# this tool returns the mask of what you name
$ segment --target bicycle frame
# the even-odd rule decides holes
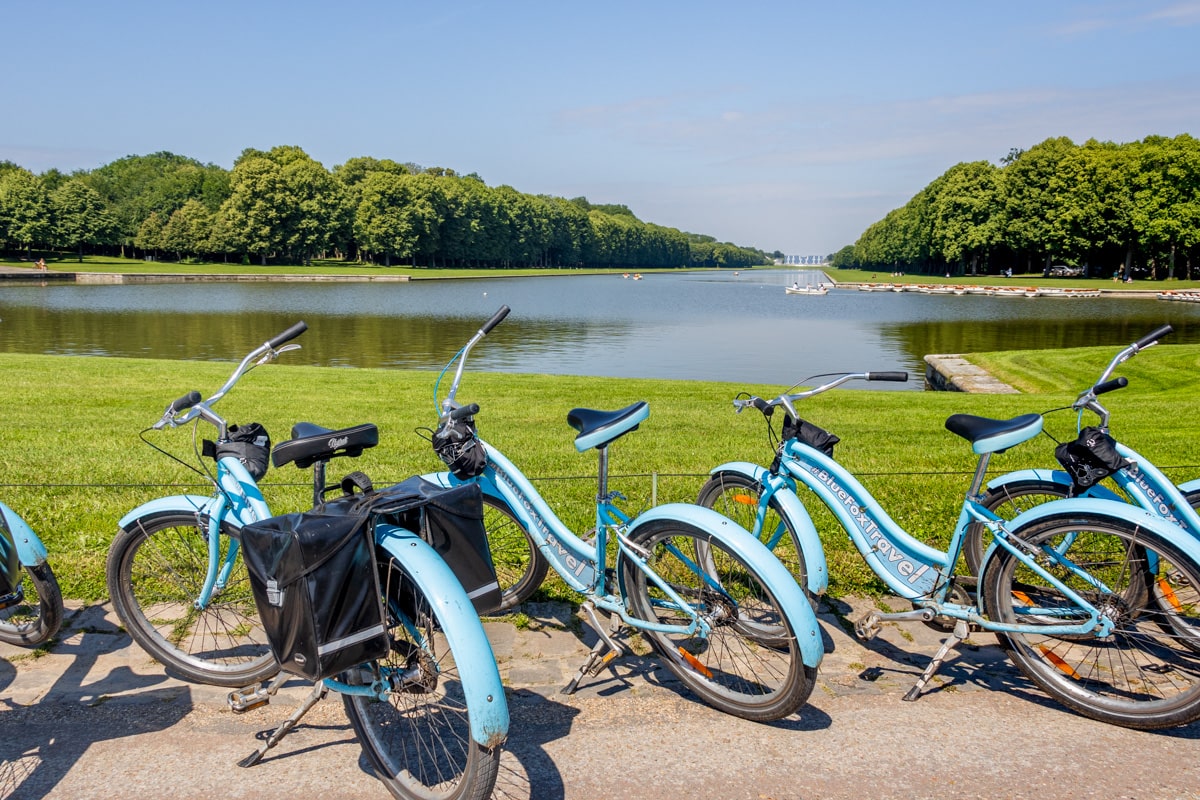
[[[1040,505],[1007,522],[980,505],[971,494],[966,495],[947,552],[934,549],[912,537],[895,522],[861,484],[837,462],[794,438],[781,447],[780,473],[812,490],[837,518],[870,568],[895,594],[937,614],[966,621],[993,632],[1020,632],[1030,626],[998,623],[981,616],[977,606],[948,602],[954,566],[958,560],[967,526],[981,521],[993,532],[993,543],[985,557],[984,566],[1001,547],[1055,586],[1089,615],[1086,621],[1073,625],[1049,626],[1039,623],[1036,629],[1046,635],[1107,634],[1099,610],[1044,569],[1008,532],[1050,516],[1075,513],[1099,513],[1128,519],[1132,516],[1141,524],[1172,540],[1194,559],[1200,552],[1195,540],[1181,541],[1179,530],[1162,519],[1130,505],[1111,500],[1091,498],[1066,499]],[[803,542],[815,534],[815,527],[794,492],[795,483],[762,481],[755,534],[762,534],[761,526],[771,499],[792,495],[796,502],[779,504]],[[1049,556],[1073,574],[1092,580],[1060,552],[1040,550],[1036,554]],[[712,473],[733,472],[753,478],[754,472],[745,468],[745,462],[731,462],[717,467]],[[823,552],[804,551],[806,566],[819,558],[823,569]],[[1029,609],[1029,613],[1048,613],[1044,610]],[[780,530],[769,535],[777,541]],[[797,508],[803,513],[792,517]]]
[[[775,558],[764,559],[738,549],[725,529],[734,524],[715,512],[694,505],[675,503],[658,506],[632,519],[613,503],[614,495],[610,493],[597,498],[595,540],[590,544],[579,538],[557,516],[518,467],[495,448],[480,440],[488,455],[488,466],[482,475],[464,481],[445,471],[421,476],[444,487],[476,481],[484,494],[507,504],[533,538],[540,552],[571,588],[587,596],[597,607],[617,615],[632,628],[706,635],[710,628],[704,617],[646,564],[645,560],[630,543],[627,533],[637,526],[656,519],[685,520],[739,551],[752,567],[774,582],[772,588],[783,587],[776,599],[798,622],[797,638],[804,664],[816,667],[823,656],[823,647],[816,634],[816,617],[799,591],[787,591],[797,586]],[[618,586],[612,587],[604,571],[609,530],[616,539],[620,559],[626,559],[644,573],[692,621],[686,626],[668,626],[631,616]],[[724,591],[698,565],[696,569],[715,591]]]

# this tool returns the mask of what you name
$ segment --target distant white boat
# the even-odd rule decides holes
[[[828,288],[822,285],[809,285],[801,286],[795,285],[793,286],[785,287],[785,293],[790,294],[817,295],[824,295],[828,293]]]

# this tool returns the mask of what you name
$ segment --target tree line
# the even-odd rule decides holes
[[[1014,149],[997,165],[984,161],[956,164],[915,195],[906,205],[890,212],[833,257],[833,266],[934,274],[996,274],[1008,270],[1048,274],[1053,264],[1076,268],[1087,274],[1192,279],[1200,252],[1200,141],[1185,133],[1173,138],[1153,136],[1138,142],[1120,144],[1090,140],[1079,146],[1066,137],[1051,138],[1027,150]]]
[[[438,267],[596,267],[639,268],[696,266],[747,267],[771,262],[764,252],[642,221],[625,206],[522,193],[509,186],[490,187],[477,175],[368,157],[353,158],[329,170],[296,146],[279,146],[266,151],[246,149],[230,170],[167,152],[125,157],[90,171],[65,174],[53,169],[38,175],[9,161],[0,162],[0,249],[30,257],[36,252],[55,250],[173,260],[239,260],[245,263],[309,264],[316,258],[380,264]]]

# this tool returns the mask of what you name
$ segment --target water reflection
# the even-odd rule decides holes
[[[0,286],[0,351],[227,361],[302,318],[310,324],[300,352],[289,363],[342,366],[438,369],[499,305],[508,304],[514,313],[481,344],[471,368],[498,371],[719,380],[786,385],[810,375],[833,371],[906,369],[920,374],[925,354],[1129,343],[1165,321],[1177,327],[1172,343],[1200,342],[1200,307],[1138,299],[1003,298],[833,291],[823,297],[784,294],[783,286],[819,280],[815,272],[740,272],[649,275],[637,282],[614,276],[569,276],[428,281],[397,284],[256,283],[101,286]]]

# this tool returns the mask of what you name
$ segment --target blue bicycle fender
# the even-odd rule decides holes
[[[509,712],[494,654],[479,617],[465,591],[445,561],[418,535],[399,527],[380,524],[375,529],[376,543],[402,564],[428,600],[436,606],[445,636],[460,667],[459,675],[467,703],[472,740],[487,748],[498,746],[506,740],[509,724]]]
[[[47,549],[27,523],[20,516],[4,503],[0,502],[0,511],[3,515],[12,534],[18,559],[21,565],[27,567],[40,566],[46,562],[48,554]]]
[[[1061,470],[1027,469],[1004,474],[996,477],[987,483],[987,489],[994,490],[1007,484],[1022,481],[1028,481],[1051,482],[1068,490],[1072,485],[1072,477],[1066,472]],[[1088,489],[1084,496],[1093,498],[1110,500],[1120,502],[1121,498],[1115,493],[1103,485],[1097,484]]]
[[[1200,542],[1181,528],[1167,520],[1128,503],[1088,497],[1057,500],[1038,505],[1020,514],[1004,526],[1012,532],[1023,526],[1047,518],[1065,515],[1080,514],[1096,515],[1128,521],[1155,532],[1182,551],[1184,555],[1200,566]],[[986,570],[992,556],[999,546],[993,541],[986,554],[980,570],[981,576]]]
[[[822,543],[809,514],[793,490],[776,491],[773,497],[798,539],[804,557],[807,574],[808,592],[815,596],[823,596],[828,588],[828,575],[827,562]],[[729,462],[712,469],[710,473],[730,472],[742,475],[761,484],[766,483],[771,477],[769,470],[759,465],[748,462]]]
[[[158,498],[148,502],[130,511],[119,521],[118,526],[123,529],[127,528],[129,524],[147,515],[171,512],[175,512],[193,515],[198,514],[207,515],[218,500],[211,496],[185,495]],[[240,527],[241,523],[236,519],[235,515],[229,514],[226,521],[235,527]]]
[[[804,592],[775,556],[751,534],[738,524],[714,511],[697,505],[680,503],[671,503],[652,508],[632,521],[628,534],[632,539],[637,528],[646,523],[657,520],[688,523],[708,533],[742,557],[761,578],[792,624],[804,664],[815,669],[823,658],[824,648],[816,616]]]

